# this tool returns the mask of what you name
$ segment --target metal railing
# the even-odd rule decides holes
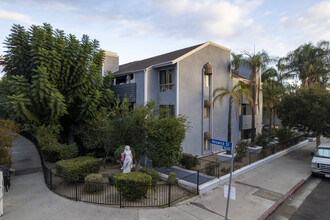
[[[48,188],[55,193],[61,196],[77,201],[107,205],[112,205],[120,207],[155,207],[170,206],[175,202],[188,196],[198,193],[198,184],[197,185],[197,191],[183,187],[179,184],[161,183],[154,185],[148,185],[142,186],[149,189],[146,195],[135,201],[130,201],[120,192],[116,189],[120,186],[113,183],[106,183],[89,182],[82,180],[69,181],[64,181],[65,177],[58,174],[47,167],[44,160],[43,155],[36,139],[30,134],[26,132],[22,132],[21,135],[33,142],[38,152],[40,159],[45,183]],[[96,189],[95,192],[89,193],[85,190],[86,184],[91,188]],[[191,174],[181,178],[178,180],[185,180],[191,176],[197,174]],[[193,178],[199,179],[199,175]]]
[[[244,156],[240,158],[236,156],[234,159],[234,165],[233,170],[236,170],[262,159],[263,159],[273,154],[277,153],[286,149],[296,144],[301,140],[305,139],[307,135],[303,134],[303,135],[298,136],[282,141],[278,143],[275,143],[269,146],[261,147],[260,152],[256,151],[247,151]],[[201,164],[199,169],[199,173],[218,178],[229,173],[230,165],[230,158],[226,161],[216,161],[203,158],[198,158]]]

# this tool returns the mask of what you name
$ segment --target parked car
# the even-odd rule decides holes
[[[325,143],[327,144],[323,144],[319,145],[315,153],[312,153],[313,158],[312,161],[311,168],[312,166],[312,175],[319,175],[324,176],[328,178],[330,178],[330,143]]]

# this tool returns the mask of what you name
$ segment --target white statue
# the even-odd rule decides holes
[[[121,154],[122,158],[123,166],[121,168],[123,171],[123,173],[128,173],[130,172],[132,167],[133,167],[133,158],[130,148],[131,147],[127,145],[126,147],[125,145],[125,149],[123,153]]]

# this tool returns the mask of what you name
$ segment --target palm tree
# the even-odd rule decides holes
[[[252,119],[252,123],[251,144],[253,145],[255,141],[255,137],[256,133],[255,128],[255,108],[256,102],[257,101],[258,101],[258,107],[259,109],[259,92],[261,89],[261,79],[257,77],[261,72],[262,70],[266,69],[267,64],[268,64],[274,60],[270,58],[270,57],[267,52],[263,50],[263,51],[256,53],[250,53],[246,51],[244,51],[243,55],[244,55],[240,62],[241,66],[242,64],[246,66],[251,70],[250,81],[250,93],[252,94],[252,98],[253,102],[251,106]],[[256,94],[258,99],[256,100]]]
[[[241,54],[235,54],[234,52],[231,54],[233,59],[232,58],[231,64],[235,71],[238,71],[239,69],[239,65],[241,61],[243,55]]]
[[[313,84],[324,84],[326,85],[329,78],[329,52],[330,54],[329,47],[329,41],[321,41],[315,46],[311,43],[306,44],[299,46],[296,50],[292,51],[284,58],[285,64],[285,68],[290,74],[294,74],[299,77],[303,86],[309,86]]]
[[[279,82],[272,79],[269,79],[265,81],[262,86],[263,96],[263,106],[270,114],[269,135],[271,135],[272,119],[275,120],[275,110],[280,100],[281,96],[284,92],[284,88],[282,84],[279,83]]]
[[[223,101],[226,96],[229,96],[229,105],[228,118],[228,122],[227,141],[231,143],[231,126],[232,110],[232,106],[233,102],[235,105],[236,115],[236,119],[237,121],[238,111],[241,102],[242,96],[246,98],[250,101],[252,101],[250,97],[249,89],[247,85],[242,82],[240,82],[237,84],[230,90],[226,88],[222,87],[214,89],[213,94],[214,98],[213,102],[213,106],[216,101],[218,101],[221,105]]]

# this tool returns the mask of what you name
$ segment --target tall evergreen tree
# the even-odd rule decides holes
[[[5,76],[9,79],[11,85],[10,94],[0,104],[1,105],[7,102],[7,109],[14,112],[10,115],[14,119],[24,123],[36,125],[45,124],[55,124],[61,122],[61,124],[67,131],[70,130],[72,125],[87,120],[91,120],[101,114],[100,110],[109,108],[113,97],[113,94],[109,87],[104,86],[103,79],[100,73],[104,57],[104,52],[99,47],[99,42],[95,40],[91,40],[87,35],[83,35],[80,41],[72,34],[67,35],[61,30],[54,30],[50,24],[45,24],[41,26],[32,25],[27,31],[21,25],[13,25],[11,33],[4,42],[6,49],[4,57],[0,62],[4,67]]]

